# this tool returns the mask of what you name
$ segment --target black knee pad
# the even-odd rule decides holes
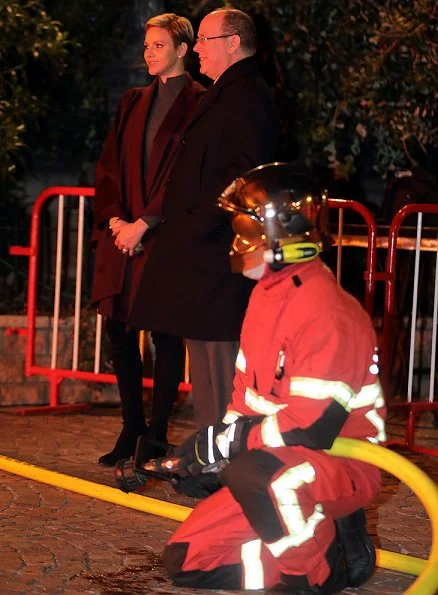
[[[174,543],[166,546],[163,553],[163,563],[165,568],[169,575],[172,580],[177,580],[182,573],[182,567],[185,560],[188,548],[189,543]]]
[[[242,573],[240,564],[223,565],[209,571],[196,570],[186,571],[182,570],[189,545],[186,541],[179,543],[174,543],[166,546],[163,555],[163,563],[168,573],[174,584],[180,587],[188,587],[208,589],[223,589],[240,590]]]
[[[268,487],[273,475],[283,466],[282,462],[272,454],[262,450],[251,450],[240,454],[221,472],[221,482],[229,488],[233,496],[240,504],[251,526],[264,541],[274,541],[282,537],[285,533],[269,494]]]

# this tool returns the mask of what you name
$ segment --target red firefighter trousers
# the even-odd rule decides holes
[[[284,577],[302,579],[309,585],[323,585],[331,570],[326,553],[335,539],[335,519],[343,517],[368,504],[378,493],[380,486],[380,471],[364,463],[333,457],[321,451],[314,451],[301,447],[286,447],[263,450],[252,450],[241,454],[224,469],[221,479],[224,487],[197,505],[192,513],[170,539],[164,554],[166,568],[176,584],[201,588],[230,589],[264,589],[281,582]]]

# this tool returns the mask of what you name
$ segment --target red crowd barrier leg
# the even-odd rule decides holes
[[[23,415],[36,415],[50,413],[65,413],[87,411],[91,408],[91,403],[59,404],[59,391],[63,378],[56,373],[52,373],[49,378],[50,385],[49,405],[43,406],[39,406],[21,409],[16,409],[16,414]]]
[[[398,403],[391,403],[391,399],[396,391],[392,390],[393,386],[391,374],[395,351],[395,338],[397,334],[397,327],[393,326],[396,319],[396,289],[397,271],[396,267],[399,235],[400,229],[405,218],[412,214],[426,213],[438,215],[438,204],[416,204],[412,203],[402,207],[394,217],[390,226],[388,240],[388,253],[386,267],[386,280],[383,327],[382,374],[382,383],[386,396],[389,401],[388,405],[389,409],[406,408],[407,412],[404,441],[388,441],[387,446],[399,446],[413,452],[435,456],[438,456],[438,448],[419,446],[415,444],[415,424],[418,413],[429,411],[433,414],[438,411],[438,403],[431,394],[428,401],[421,401]],[[420,244],[421,236],[417,231],[417,236],[415,250]],[[429,373],[435,373],[432,364]],[[422,359],[421,352],[419,356],[420,364]],[[412,314],[417,314],[415,309]],[[436,389],[434,395],[436,400]]]
[[[389,410],[407,410],[408,412],[405,428],[404,440],[389,440],[385,443],[387,447],[395,447],[404,448],[412,452],[434,456],[438,456],[438,448],[434,448],[423,446],[415,445],[415,424],[418,413],[426,411],[438,412],[438,403],[434,402],[413,402],[409,403],[389,404]]]
[[[405,434],[405,444],[408,449],[412,449],[413,444],[414,440],[414,430],[415,420],[416,416],[415,409],[408,405],[409,409],[408,418],[407,418]]]

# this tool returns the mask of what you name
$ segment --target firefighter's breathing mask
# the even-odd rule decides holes
[[[326,196],[314,181],[291,165],[286,163],[275,162],[254,168],[232,182],[223,192],[218,200],[218,205],[232,214],[232,227],[235,234],[230,253],[233,271],[244,272],[244,268],[259,267],[266,263],[275,271],[285,265],[314,260],[328,243],[327,226],[327,201]]]

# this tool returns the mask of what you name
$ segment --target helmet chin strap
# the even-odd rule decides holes
[[[280,245],[271,249],[265,250],[263,256],[264,262],[270,265],[273,270],[278,270],[285,265],[311,261],[318,257],[321,251],[321,245],[313,242],[298,242],[296,243]]]

